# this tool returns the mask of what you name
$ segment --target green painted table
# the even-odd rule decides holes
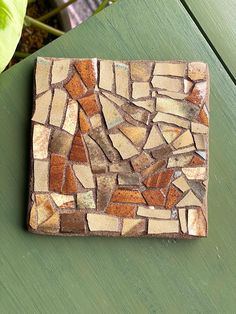
[[[235,161],[236,151],[236,87],[219,60],[182,4],[176,0],[122,0],[94,17],[4,73],[0,75],[0,245],[0,313],[163,313],[235,313],[236,267],[236,228],[235,191],[236,169]],[[33,66],[36,55],[66,57],[94,57],[120,59],[179,59],[202,60],[209,64],[211,76],[210,169],[209,202],[209,238],[195,241],[176,241],[152,239],[73,238],[57,238],[33,235],[24,230],[27,202],[27,176],[29,160],[29,138],[32,101],[32,82]],[[208,30],[211,26],[209,21]]]

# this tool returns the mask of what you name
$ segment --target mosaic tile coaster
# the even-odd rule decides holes
[[[32,136],[30,194],[28,217],[28,227],[30,231],[41,234],[64,235],[74,235],[137,236],[190,238],[207,236],[207,199],[206,195],[208,170],[208,70],[206,63],[170,61],[166,62],[146,61],[117,61],[90,59],[69,59],[37,58],[35,75],[35,101],[32,122]]]

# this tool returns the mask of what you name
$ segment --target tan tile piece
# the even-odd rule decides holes
[[[94,200],[94,196],[92,191],[87,191],[85,192],[81,192],[77,193],[77,203],[78,209],[95,209],[96,207],[95,201]]]
[[[176,180],[175,179],[172,183],[183,192],[185,192],[189,190],[190,188],[190,187],[186,180],[183,176],[178,177]]]
[[[65,91],[56,88],[54,91],[53,99],[52,102],[52,106],[50,114],[50,118],[49,123],[52,125],[60,127],[61,125],[64,114],[65,106],[66,106],[67,94]]]
[[[50,70],[52,62],[50,60],[40,57],[38,57],[37,60],[35,77],[36,93],[37,94],[41,93],[48,90],[50,86],[49,85],[49,80]]]
[[[208,133],[208,127],[203,124],[199,123],[191,122],[191,131],[194,133],[201,133],[205,134]]]
[[[139,186],[140,182],[140,179],[138,174],[136,173],[123,173],[118,175],[118,184],[121,185]]]
[[[124,236],[135,236],[144,234],[146,230],[146,224],[145,219],[139,219],[125,218],[123,221],[123,225],[121,234]]]
[[[181,155],[177,155],[173,157],[171,157],[168,159],[168,163],[167,168],[176,167],[183,167],[189,165],[189,164],[192,159],[192,154],[190,155],[183,155],[179,154]]]
[[[152,62],[148,62],[138,61],[136,62],[134,61],[130,63],[131,73],[131,79],[134,81],[148,81],[150,78],[152,67]]]
[[[156,162],[143,170],[142,169],[141,175],[144,177],[149,176],[153,174],[165,166],[166,162],[163,160],[157,160]]]
[[[100,211],[104,211],[107,206],[109,203],[114,189],[116,184],[116,176],[115,174],[109,175],[104,174],[104,175],[97,176],[97,210]]]
[[[188,231],[189,235],[198,236],[206,236],[207,234],[207,227],[205,218],[202,212],[202,210],[198,209],[189,209],[188,212]]]
[[[67,156],[69,153],[71,148],[73,137],[73,136],[64,131],[62,131],[58,129],[56,129],[53,133],[52,138],[50,142],[49,151],[56,154],[63,155]]]
[[[127,103],[122,106],[122,110],[123,110],[130,115],[133,119],[143,123],[146,124],[148,124],[150,113],[142,108],[138,107],[135,106]]]
[[[206,79],[207,65],[205,63],[199,62],[192,62],[188,64],[188,77],[193,80],[202,80]]]
[[[172,155],[172,149],[169,144],[165,144],[163,145],[159,148],[152,151],[152,153],[151,153],[154,158],[159,159],[164,159],[170,155],[171,153]]]
[[[189,79],[184,79],[184,92],[185,94],[189,94],[190,91],[193,85],[192,81],[188,80]]]
[[[38,226],[38,230],[42,231],[40,232],[51,233],[58,233],[60,228],[60,224],[59,213],[55,212],[51,217],[44,222]]]
[[[194,139],[196,147],[199,150],[205,150],[207,145],[206,140],[206,139],[205,135],[201,134],[194,134]]]
[[[46,121],[48,117],[50,102],[51,104],[52,94],[51,90],[49,90],[42,95],[36,98],[35,103],[35,110],[32,119],[33,121],[38,122],[44,124]]]
[[[48,146],[51,130],[43,125],[35,124],[33,128],[33,157],[36,159],[42,159],[47,158],[48,154]]]
[[[184,94],[186,93],[176,92],[164,90],[158,90],[158,94],[160,95],[167,96],[173,99],[180,100],[186,99],[185,98],[189,95]]]
[[[101,60],[100,63],[100,70],[99,83],[99,87],[106,90],[112,91],[113,84],[114,80],[113,66],[113,62],[108,60]]]
[[[170,219],[171,217],[171,210],[165,209],[156,209],[155,207],[151,206],[147,207],[143,206],[138,206],[137,215],[145,217],[155,218],[162,219]]]
[[[35,195],[37,210],[37,221],[38,225],[39,225],[44,222],[50,217],[52,216],[55,211],[52,205],[48,194],[37,194]]]
[[[162,62],[158,62],[155,64],[154,71],[153,75],[167,75],[178,76],[182,77],[185,75],[186,67],[186,63],[170,63],[166,62],[160,63]]]
[[[194,168],[183,168],[182,170],[185,175],[186,175],[187,179],[192,180],[205,180],[206,178],[206,168],[204,167],[196,167]]]
[[[180,202],[176,205],[177,207],[194,206],[202,206],[202,203],[201,202],[195,195],[192,191],[189,191]]]
[[[73,166],[73,170],[74,170],[76,176],[79,180],[85,189],[86,188],[95,188],[94,180],[93,178],[93,174],[92,174],[90,166],[78,164],[74,164]]]
[[[116,93],[128,99],[129,97],[129,67],[127,64],[118,62],[114,62],[115,64],[115,75],[116,89]]]
[[[154,88],[162,89],[175,92],[182,92],[183,90],[183,83],[181,79],[173,78],[162,76],[153,76],[153,78],[151,82]]]
[[[147,167],[154,161],[147,153],[143,151],[141,154],[131,161],[133,167],[135,171],[139,172]]]
[[[155,98],[151,98],[151,99],[144,100],[140,100],[134,101],[132,103],[139,107],[140,107],[149,111],[150,112],[154,112],[155,108]]]
[[[69,133],[73,135],[74,135],[76,129],[78,117],[78,105],[77,101],[73,100],[71,100],[68,102],[67,109],[65,119],[63,126],[63,129]]]
[[[179,231],[179,221],[177,220],[158,220],[150,219],[148,223],[148,234],[157,234],[174,233],[178,233]]]
[[[102,173],[106,172],[107,164],[107,160],[104,154],[101,149],[96,143],[95,141],[88,136],[86,136],[88,135],[84,136],[84,139],[89,153],[91,166],[93,173]]]
[[[125,161],[117,163],[115,163],[111,164],[109,168],[110,172],[131,172],[131,167],[129,162]]]
[[[180,226],[183,233],[187,233],[187,226],[186,213],[186,209],[184,208],[180,208],[178,209],[180,224]]]
[[[151,149],[159,146],[165,143],[157,126],[155,125],[153,125],[148,137],[145,146],[144,144],[144,149]]]
[[[48,161],[40,160],[34,160],[34,191],[36,191],[45,192],[49,190],[48,181],[49,166],[49,162]]]
[[[183,154],[186,153],[195,151],[195,146],[191,146],[189,147],[178,149],[173,151],[173,155]]]
[[[88,224],[90,231],[102,231],[115,232],[119,232],[120,228],[119,227],[119,218],[113,217],[106,215],[99,214],[93,213],[89,213],[88,212],[87,217]]]
[[[137,99],[147,97],[149,97],[150,93],[150,86],[149,82],[133,82],[132,87],[132,98]]]
[[[38,226],[37,217],[38,219],[37,214],[37,208],[35,202],[34,202],[30,210],[30,213],[29,222],[28,222],[30,227],[35,230],[36,230]]]
[[[177,149],[182,148],[186,146],[192,145],[194,144],[192,135],[190,131],[188,130],[187,130],[177,138],[172,144],[176,150]]]
[[[102,94],[104,95],[110,100],[120,107],[126,103],[128,101],[125,99],[123,99],[113,94],[111,94],[107,92],[104,92],[103,90]]]
[[[136,146],[132,145],[130,141],[121,133],[117,133],[119,132],[113,134],[109,134],[110,137],[114,147],[118,150],[120,154],[123,159],[127,159],[134,156],[138,154],[140,152],[134,147]]]
[[[99,97],[102,107],[102,109],[106,124],[108,129],[110,129],[118,125],[124,121],[124,120],[121,114],[112,102],[105,97],[101,95]]]
[[[56,193],[51,193],[51,197],[54,202],[55,202],[56,206],[62,209],[67,208],[68,208],[72,209],[76,207],[75,201],[73,196],[71,195],[67,195]]]
[[[122,125],[124,126],[119,127],[120,131],[126,136],[130,139],[133,144],[139,146],[144,142],[146,135],[146,128],[144,127],[136,127],[131,125],[129,126]]]
[[[170,123],[176,125],[180,127],[187,128],[189,128],[190,122],[182,119],[173,115],[165,113],[160,112],[159,111],[153,119],[153,122],[163,122]]]
[[[70,59],[64,59],[60,60],[55,60],[53,61],[52,72],[52,79],[51,83],[54,84],[63,81],[67,78],[69,70],[70,64]]]
[[[158,125],[160,129],[163,136],[167,142],[167,143],[171,143],[181,132],[182,129],[181,129],[177,127],[171,126],[167,124],[161,123],[158,124]]]
[[[100,114],[96,114],[90,118],[90,121],[93,128],[96,128],[101,126],[102,124],[101,116]]]

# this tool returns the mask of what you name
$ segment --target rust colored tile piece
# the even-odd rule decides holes
[[[196,83],[191,93],[186,99],[188,101],[189,101],[194,104],[199,105],[203,104],[206,100],[207,89],[206,86],[207,83],[205,82],[199,82],[201,83]]]
[[[100,109],[97,103],[97,100],[95,94],[91,94],[91,95],[84,97],[79,100],[79,102],[86,114],[90,117],[100,112]]]
[[[71,165],[67,165],[66,168],[65,175],[65,179],[64,184],[62,189],[62,193],[67,194],[72,194],[77,192],[77,186],[76,179],[73,172]]]
[[[53,154],[51,155],[50,164],[49,184],[49,187],[50,191],[58,192],[60,193],[62,189],[63,180],[65,168],[66,159],[65,157]]]
[[[96,78],[95,73],[94,64],[93,60],[89,59],[91,60],[82,60],[75,63],[75,66],[79,73],[84,83],[87,87],[88,88],[94,88],[96,84]]]
[[[83,110],[80,110],[79,117],[79,124],[81,132],[81,133],[85,134],[83,133],[88,133],[89,129],[90,131],[90,126],[88,122],[87,118]]]
[[[65,85],[65,87],[68,92],[73,99],[77,99],[81,97],[86,93],[87,89],[84,85],[81,79],[77,73],[75,73],[72,77],[70,81]]]
[[[136,190],[121,189],[117,189],[117,190],[113,192],[111,200],[112,202],[125,203],[131,203],[144,204],[146,203],[140,191]]]
[[[208,118],[208,117],[205,111],[203,110],[205,109],[201,109],[199,113],[198,120],[199,122],[207,126],[209,125]]]
[[[163,191],[157,190],[147,190],[142,193],[148,205],[153,206],[164,206],[165,202],[165,197],[162,192]]]
[[[60,215],[61,223],[61,232],[66,233],[84,233],[85,229],[85,222],[84,213],[83,213],[79,211],[77,212],[63,213]]]
[[[175,205],[180,199],[182,195],[182,192],[181,192],[176,188],[172,185],[171,185],[167,196],[166,205],[165,207],[168,209],[170,209],[174,207]]]
[[[121,204],[111,204],[107,207],[106,211],[108,214],[120,217],[125,217],[134,218],[135,216],[135,205]]]
[[[190,166],[203,165],[205,164],[205,161],[201,158],[197,156],[193,156],[193,157],[190,163]]]
[[[72,143],[72,146],[69,158],[72,161],[83,162],[87,162],[86,150],[84,142],[80,132],[78,131],[75,136]]]
[[[144,184],[148,187],[155,187],[162,188],[166,187],[169,183],[173,174],[174,171],[172,169],[168,169],[168,170],[163,171],[157,174],[150,176],[144,180]]]

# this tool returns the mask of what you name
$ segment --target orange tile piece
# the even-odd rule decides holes
[[[73,99],[76,99],[83,96],[86,93],[87,89],[83,83],[80,77],[76,72],[72,77],[70,81],[65,85],[65,87],[68,92]]]
[[[125,217],[134,218],[135,216],[135,205],[121,204],[111,204],[107,207],[106,211],[108,214],[120,217]]]
[[[80,162],[87,162],[87,159],[85,145],[81,135],[80,131],[78,131],[75,136],[73,140],[72,145],[71,151],[69,157],[70,160]]]
[[[79,124],[81,132],[84,134],[84,133],[88,133],[88,132],[90,128],[90,126],[87,119],[85,114],[84,111],[80,110],[79,117]]]
[[[208,118],[208,117],[205,111],[203,110],[205,109],[201,109],[198,117],[198,121],[203,124],[207,126],[209,125]]]
[[[128,203],[132,203],[145,204],[146,203],[140,191],[134,190],[119,189],[115,191],[114,191],[112,195],[111,201],[114,202]]]
[[[72,194],[77,192],[77,186],[76,181],[71,165],[67,165],[66,167],[65,178],[64,184],[62,189],[62,193],[67,194]]]
[[[92,60],[82,60],[80,61],[75,63],[75,66],[79,73],[83,81],[87,87],[88,88],[94,88],[96,84],[96,80],[94,68]]]
[[[181,192],[176,188],[172,185],[171,184],[167,197],[166,206],[164,206],[168,209],[170,209],[174,207],[176,203],[180,200],[182,193],[183,192]]]
[[[172,169],[168,169],[166,170],[148,177],[144,180],[144,184],[148,187],[157,187],[162,188],[166,187],[169,183],[173,174],[174,171]]]
[[[191,166],[201,165],[205,164],[205,161],[201,158],[197,156],[193,156],[193,157],[190,163]]]
[[[153,206],[164,206],[165,202],[165,198],[162,192],[163,191],[157,190],[147,190],[142,193],[148,205]]]
[[[97,103],[96,97],[95,94],[91,94],[91,95],[81,98],[79,101],[80,104],[86,113],[89,117],[93,116],[95,114],[100,112],[100,109]]]
[[[65,157],[53,154],[51,155],[50,164],[49,184],[49,187],[50,191],[54,191],[60,193],[62,189],[63,180],[65,168],[66,159]]]

